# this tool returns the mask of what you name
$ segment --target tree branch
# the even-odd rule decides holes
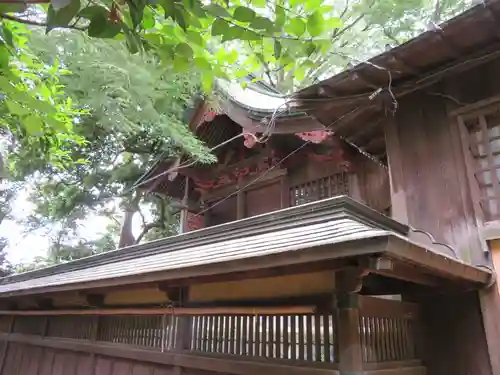
[[[385,36],[397,45],[399,45],[401,44],[397,38],[392,35],[384,26],[383,28],[383,32]]]
[[[161,223],[155,222],[154,223],[150,223],[145,226],[144,226],[143,230],[139,235],[135,241],[135,244],[139,244],[143,238],[148,232],[154,228],[162,228]]]
[[[46,27],[48,26],[48,24],[16,17],[8,14],[2,13],[0,13],[0,19],[2,19],[20,23],[33,26]],[[60,28],[73,29],[77,30],[82,31],[86,30],[86,26],[85,28],[74,26],[69,25],[67,26],[57,26]]]

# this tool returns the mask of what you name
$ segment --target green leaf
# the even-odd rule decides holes
[[[224,35],[226,31],[230,28],[229,27],[228,23],[222,19],[216,19],[212,25],[211,30],[211,35],[213,36]]]
[[[299,81],[299,82],[304,80],[305,76],[305,70],[303,67],[297,66],[294,72],[294,76],[295,80]]]
[[[67,6],[56,11],[52,5],[50,5],[47,14],[47,23],[46,32],[48,32],[54,28],[68,26],[69,22],[77,15],[80,9],[80,0],[72,0]]]
[[[318,67],[316,66],[318,65],[311,60],[309,59],[300,65],[305,69],[312,69]]]
[[[316,52],[317,48],[317,46],[312,42],[310,42],[305,45],[305,55],[308,57],[312,55],[312,54]]]
[[[29,111],[25,108],[16,102],[10,100],[6,100],[5,102],[10,113],[14,115],[21,116],[23,116],[29,113]]]
[[[155,19],[153,13],[149,7],[147,8],[145,8],[144,16],[142,20],[142,25],[145,30],[150,29],[154,27],[155,25]]]
[[[320,36],[324,29],[324,22],[322,14],[318,12],[315,12],[309,16],[307,22],[307,29],[310,35],[313,37]]]
[[[256,13],[251,9],[243,6],[239,6],[234,10],[233,17],[233,18],[237,20],[237,21],[249,23],[253,21],[256,16]]]
[[[146,4],[146,0],[126,0],[129,7],[130,16],[133,24],[134,28],[138,28],[136,27],[141,24],[144,14],[144,12]]]
[[[231,14],[223,7],[215,3],[214,3],[207,5],[204,9],[210,14],[216,17],[229,18],[231,17]]]
[[[177,3],[173,11],[173,18],[178,25],[185,31],[189,25],[189,15],[183,8],[179,8]]]
[[[245,30],[242,34],[240,38],[241,40],[246,41],[258,41],[262,40],[262,35],[259,34],[251,30]]]
[[[252,4],[257,8],[266,8],[267,6],[267,0],[251,0]]]
[[[175,56],[173,63],[173,65],[174,71],[179,72],[186,72],[189,68],[189,61],[185,58],[181,56]]]
[[[323,0],[306,0],[308,1],[304,1],[304,9],[308,11],[315,10],[319,8],[323,2]]]
[[[49,102],[41,100],[30,98],[30,99],[27,104],[31,107],[30,108],[34,109],[46,114],[53,114],[57,113],[57,111]]]
[[[202,87],[204,91],[208,93],[209,92],[213,89],[214,79],[213,75],[209,74],[206,74],[202,75]]]
[[[7,70],[9,65],[9,60],[10,62],[11,55],[8,49],[5,45],[1,45],[3,46],[0,46],[0,68],[3,69]]]
[[[7,3],[1,4],[0,2],[0,13],[21,13],[25,12],[27,7],[25,3],[18,2],[15,3]]]
[[[282,50],[282,46],[280,42],[279,41],[275,39],[274,42],[274,56],[278,59],[280,58]]]
[[[64,8],[69,5],[70,5],[71,1],[72,0],[53,0],[50,2],[53,7],[55,11],[59,11],[60,9]]]
[[[225,57],[226,61],[229,65],[231,65],[235,64],[238,58],[238,53],[236,50],[232,50],[232,51],[228,53]]]
[[[201,36],[199,32],[191,31],[193,30],[188,30],[186,33],[186,37],[188,41],[196,45],[203,47],[205,46],[205,42],[204,40]]]
[[[108,21],[108,19],[97,16],[99,17],[94,17],[91,21],[87,32],[90,37],[103,38],[113,38],[121,32],[122,28],[122,23],[115,23]]]
[[[2,39],[4,40],[6,44],[12,47],[14,47],[14,43],[12,31],[10,29],[7,25],[8,24],[3,23],[2,25],[1,32]]]
[[[242,34],[245,32],[245,29],[241,27],[237,26],[232,26],[227,29],[223,34],[222,38],[222,42],[224,42],[237,39],[241,39]]]
[[[35,115],[31,115],[26,117],[25,117],[22,122],[25,128],[28,135],[32,135],[33,136],[35,135],[39,136],[43,134],[43,123],[40,117]]]
[[[78,14],[78,16],[80,16],[89,20],[91,20],[96,17],[100,16],[106,19],[108,17],[108,13],[109,13],[107,9],[101,6],[97,5],[92,5],[94,6],[89,6],[81,10]]]
[[[273,32],[275,28],[273,22],[267,18],[258,16],[250,23],[250,27],[254,29],[261,30],[266,30],[270,32]]]
[[[275,23],[279,28],[283,27],[286,21],[286,14],[285,10],[281,7],[280,6],[276,6],[275,17]]]
[[[171,17],[173,18],[174,17],[174,13],[175,5],[173,0],[159,0],[158,3],[162,8],[163,8],[164,12],[165,19]]]
[[[305,33],[306,29],[306,24],[302,19],[298,18],[294,18],[289,21],[290,22],[285,25],[285,31],[290,34],[294,35],[298,37],[302,36]]]
[[[198,57],[194,59],[194,63],[196,67],[202,71],[207,72],[211,71],[211,65],[205,58],[201,57]]]
[[[129,51],[132,54],[138,53],[141,45],[139,35],[138,35],[127,28],[124,29],[126,40],[126,44]]]
[[[178,45],[177,45],[175,49],[176,54],[180,55],[186,58],[187,59],[191,59],[193,55],[193,51],[191,47],[186,43],[182,43]]]
[[[325,26],[329,29],[332,28],[340,28],[344,26],[344,24],[342,20],[340,18],[336,17],[328,17],[324,22]]]

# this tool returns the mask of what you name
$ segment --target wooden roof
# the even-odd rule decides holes
[[[345,196],[341,196],[196,231],[140,245],[130,247],[47,268],[0,279],[0,297],[4,297],[104,287],[160,281],[189,279],[210,275],[217,275],[258,269],[325,261],[351,257],[383,254],[448,279],[477,284],[487,283],[491,274],[485,270],[476,268],[414,243],[407,238],[407,227]]]
[[[500,41],[498,31],[500,16],[500,0],[487,0],[434,29],[430,30],[403,44],[339,74],[299,91],[294,95],[298,109],[308,113],[339,135],[381,157],[385,155],[385,147],[381,119],[389,113],[386,109],[392,109],[392,94],[397,99],[435,83],[450,75],[459,73],[478,65],[500,57]]]

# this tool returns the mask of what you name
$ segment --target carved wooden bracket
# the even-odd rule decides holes
[[[352,266],[354,267],[349,267],[336,272],[335,275],[335,287],[338,294],[350,294],[359,293],[363,285],[363,278],[368,275],[370,271],[368,268],[362,267]]]
[[[95,307],[102,307],[104,306],[105,296],[102,294],[86,294],[85,297],[86,301],[90,306]]]
[[[172,286],[161,284],[157,286],[159,290],[163,291],[171,302],[178,306],[182,306],[182,304],[188,301],[188,287],[184,286]]]

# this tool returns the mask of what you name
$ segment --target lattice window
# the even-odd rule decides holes
[[[306,183],[291,187],[289,192],[290,202],[289,201],[290,206],[296,206],[307,203],[340,195],[345,195],[349,194],[348,176],[347,173],[341,172],[319,179],[310,181]]]
[[[193,317],[192,336],[191,348],[195,351],[225,354],[229,354],[278,359],[332,363],[338,361],[335,319],[331,313],[323,315],[285,315],[263,316],[199,316]]]
[[[101,341],[139,346],[150,347],[163,350],[173,349],[175,346],[175,339],[178,322],[179,317],[173,317],[170,315],[160,315],[158,316],[104,316],[100,318],[97,340]]]
[[[474,175],[480,194],[480,204],[486,220],[495,220],[500,219],[500,116],[494,112],[475,115],[464,119],[460,117],[461,126],[464,126],[468,132],[468,137],[466,140],[469,151],[473,158],[474,162],[471,173]]]

